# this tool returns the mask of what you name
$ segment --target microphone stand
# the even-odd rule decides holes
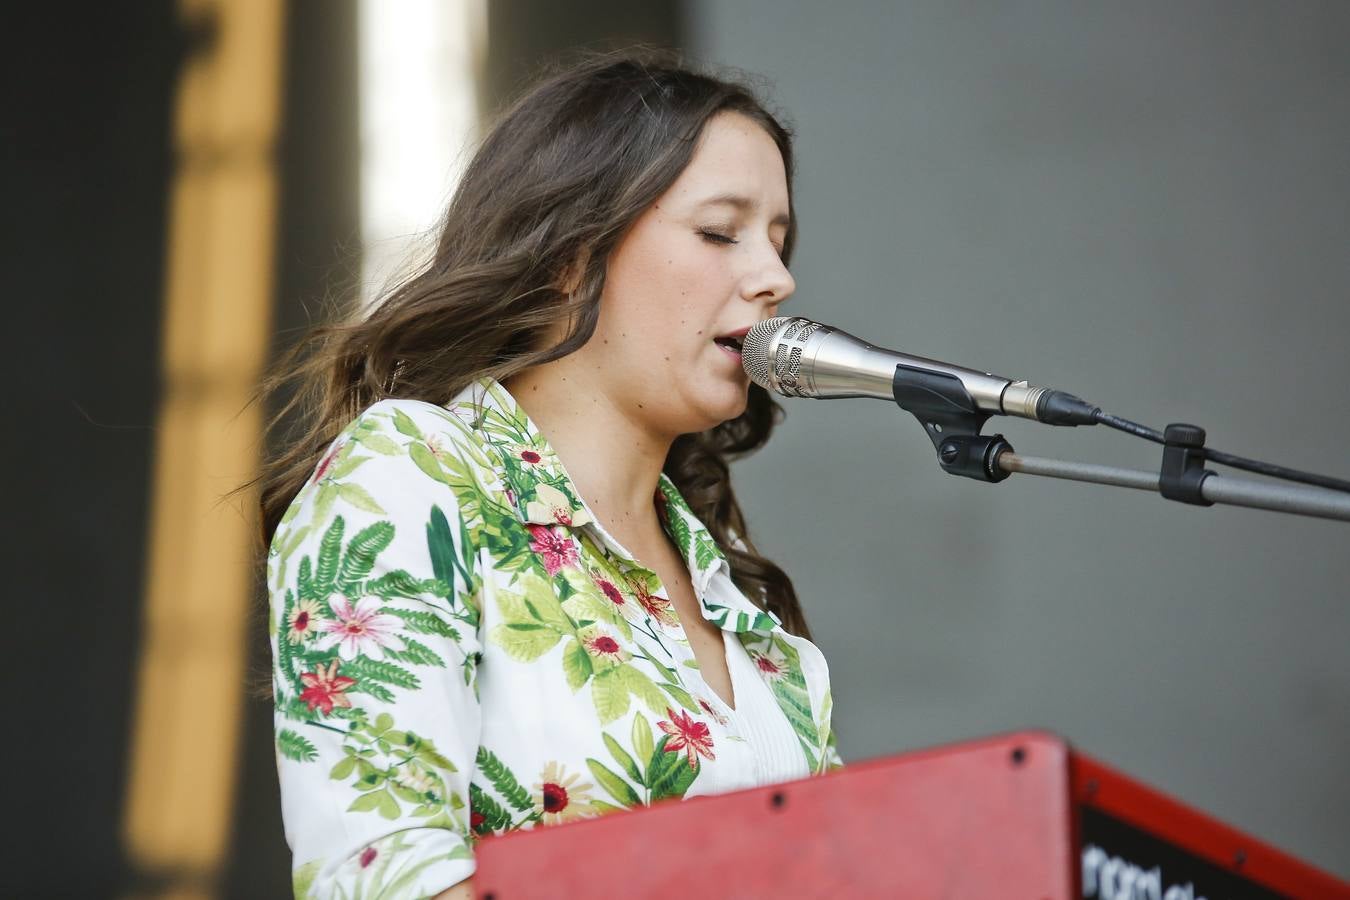
[[[1272,483],[1220,475],[1205,467],[1205,430],[1183,422],[1168,425],[1163,434],[1163,457],[1159,473],[1019,455],[1001,434],[983,435],[979,433],[990,415],[980,410],[958,379],[901,365],[896,368],[892,386],[896,403],[919,419],[937,452],[939,464],[947,473],[995,484],[1016,473],[1117,486],[1160,493],[1166,499],[1198,506],[1226,504],[1350,522],[1350,493],[1305,485]]]
[[[1223,476],[1203,468],[1203,461],[1200,468],[1206,476],[1198,484],[1198,500],[1179,500],[1197,505],[1224,504],[1271,510],[1313,517],[1350,521],[1350,494],[1309,486],[1260,482],[1252,479]],[[1160,473],[1020,455],[1007,446],[997,456],[995,464],[1004,475],[1018,473],[1125,487],[1167,494],[1162,488],[1163,477]]]

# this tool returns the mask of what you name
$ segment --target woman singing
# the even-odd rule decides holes
[[[753,324],[775,315],[795,288],[787,267],[794,241],[791,136],[743,85],[694,72],[666,54],[595,56],[541,81],[503,113],[477,149],[441,223],[433,259],[362,317],[321,328],[291,354],[268,387],[296,378],[308,386],[303,435],[263,471],[261,502],[271,613],[276,737],[283,812],[298,896],[468,896],[479,836],[576,820],[654,803],[803,777],[836,766],[827,666],[809,635],[790,579],[755,550],[730,483],[727,462],[763,446],[782,410],[742,372],[738,341]]]

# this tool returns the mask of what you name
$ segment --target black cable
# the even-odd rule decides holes
[[[1093,415],[1096,422],[1160,444],[1165,443],[1163,433],[1128,420],[1107,414],[1098,408]]]
[[[1301,471],[1225,453],[1205,447],[1203,451],[1206,459],[1216,463],[1230,466],[1268,476],[1307,484],[1344,492],[1350,492],[1350,482],[1326,476]]]
[[[1250,459],[1206,447],[1201,449],[1205,459],[1212,462],[1276,478],[1344,492],[1350,492],[1350,481],[1343,480]],[[1134,422],[1096,410],[1093,417],[1096,422],[1156,443],[1166,444],[1163,433]]]

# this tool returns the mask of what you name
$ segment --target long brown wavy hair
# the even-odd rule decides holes
[[[779,146],[792,196],[792,132],[764,107],[744,78],[697,72],[674,51],[639,48],[611,53],[588,52],[547,70],[497,117],[472,156],[437,229],[434,251],[425,265],[392,287],[368,313],[349,313],[312,329],[274,364],[259,390],[259,398],[285,397],[267,427],[269,435],[287,423],[284,450],[265,460],[258,478],[262,546],[269,544],[283,514],[337,434],[366,407],[386,397],[412,398],[443,405],[481,375],[502,381],[517,372],[570,354],[588,342],[596,326],[608,257],[629,227],[672,184],[687,165],[707,121],[718,112],[733,111],[758,122]],[[729,558],[735,584],[756,604],[773,612],[795,634],[810,636],[793,584],[783,570],[757,552],[732,489],[728,463],[763,446],[785,413],[763,388],[751,383],[746,412],[707,431],[682,435],[673,444],[662,468]],[[563,342],[538,350],[542,337],[571,318],[572,326]],[[795,213],[784,243],[783,258],[789,263],[796,235]],[[747,549],[731,546],[738,535]]]

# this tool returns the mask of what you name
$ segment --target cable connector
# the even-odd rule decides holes
[[[1093,425],[1097,424],[1097,416],[1101,409],[1076,396],[1063,391],[1051,390],[1044,393],[1036,404],[1036,419],[1043,423],[1064,426]]]

